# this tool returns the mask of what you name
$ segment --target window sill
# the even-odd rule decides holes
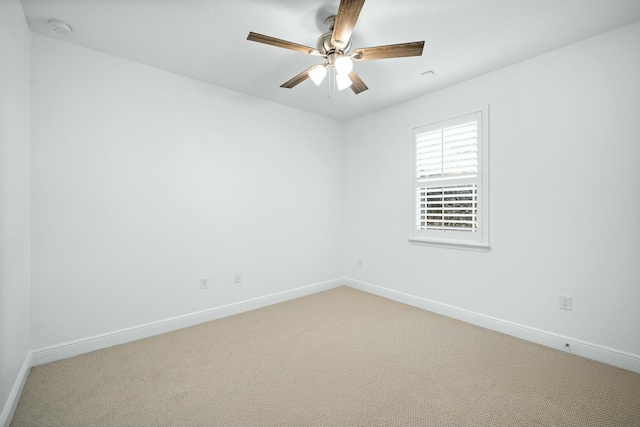
[[[457,249],[474,251],[483,252],[490,252],[490,247],[488,243],[469,242],[457,241],[430,239],[411,237],[408,240],[410,244],[439,247],[451,249]]]

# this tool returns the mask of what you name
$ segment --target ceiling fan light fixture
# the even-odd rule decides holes
[[[336,84],[339,91],[343,90],[351,86],[352,85],[352,81],[351,80],[347,74],[336,73]]]
[[[352,71],[353,67],[353,62],[349,56],[339,56],[335,59],[334,66],[338,74],[347,75]]]
[[[314,83],[318,86],[319,86],[324,79],[327,73],[327,69],[326,65],[318,65],[314,67],[308,72],[309,76]]]

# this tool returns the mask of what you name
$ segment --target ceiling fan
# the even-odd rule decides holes
[[[309,55],[319,56],[327,59],[325,63],[312,66],[281,85],[280,87],[290,89],[309,78],[318,86],[321,82],[332,67],[335,71],[335,82],[339,90],[351,87],[354,93],[358,94],[368,89],[368,88],[353,68],[352,59],[358,61],[417,56],[422,56],[424,41],[397,44],[355,49],[351,52],[351,36],[357,20],[365,0],[341,0],[339,6],[337,15],[329,16],[325,21],[330,31],[323,34],[317,39],[316,48],[306,46],[253,32],[249,33],[247,40],[266,44],[299,52]]]

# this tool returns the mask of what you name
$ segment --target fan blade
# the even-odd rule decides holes
[[[304,71],[294,77],[280,86],[282,88],[286,88],[290,89],[294,87],[305,80],[309,77],[308,73],[314,68],[318,65],[313,65]]]
[[[272,37],[252,32],[250,32],[247,38],[247,40],[270,45],[312,55],[321,55],[317,49]]]
[[[355,49],[352,56],[353,59],[361,61],[403,57],[417,56],[421,56],[423,51],[424,41],[414,42],[397,44]]]
[[[353,70],[349,73],[349,77],[352,82],[351,88],[356,95],[368,89],[368,88],[357,73]]]
[[[338,49],[342,50],[347,47],[360,12],[364,4],[365,0],[341,0],[335,22],[332,37],[332,44]]]

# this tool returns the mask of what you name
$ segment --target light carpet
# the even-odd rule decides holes
[[[539,426],[640,426],[640,375],[485,329],[343,286],[335,289],[158,336],[35,367],[30,372],[11,426],[360,426]]]

